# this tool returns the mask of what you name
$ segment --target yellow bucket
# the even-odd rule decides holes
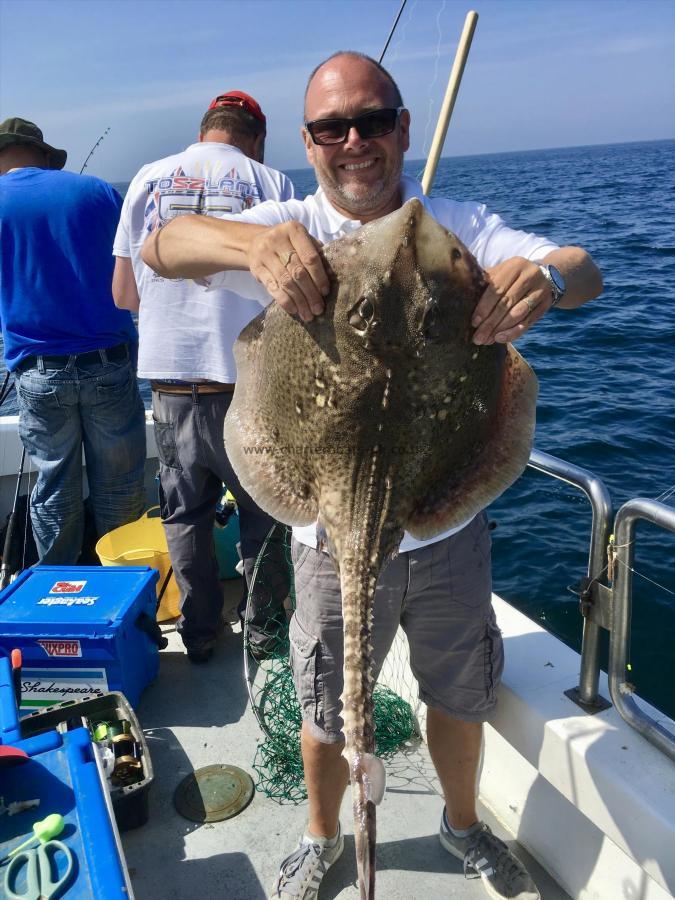
[[[152,507],[140,519],[117,528],[100,538],[96,545],[96,552],[103,566],[146,565],[159,570],[157,589],[158,595],[167,577],[171,565],[164,531],[159,513],[159,507]],[[180,616],[180,591],[172,572],[157,613],[157,621],[163,621]]]

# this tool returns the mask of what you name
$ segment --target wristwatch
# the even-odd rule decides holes
[[[563,297],[566,291],[566,286],[565,281],[561,273],[554,265],[546,264],[539,264],[539,268],[549,284],[553,298],[551,308],[556,306]]]

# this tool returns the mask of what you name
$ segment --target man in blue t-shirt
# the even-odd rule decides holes
[[[63,172],[67,153],[45,143],[40,128],[24,119],[10,118],[0,124],[0,315],[6,367],[15,374],[21,440],[39,474],[31,496],[32,525],[41,563],[67,565],[77,562],[83,540],[82,449],[85,455],[89,490],[97,533],[103,534],[140,516],[144,505],[145,415],[135,375],[136,330],[129,313],[115,308],[111,292],[113,265],[112,246],[122,200],[112,187],[100,179]]]

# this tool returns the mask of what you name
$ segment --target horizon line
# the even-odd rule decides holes
[[[439,160],[456,159],[466,159],[490,156],[551,152],[562,150],[569,150],[617,146],[626,146],[636,144],[663,143],[675,141],[675,136],[671,137],[643,139],[628,141],[602,142],[587,144],[577,144],[552,147],[531,148],[524,150],[512,150],[490,151],[468,154],[452,154],[442,155]],[[313,167],[309,166],[290,168],[280,168],[276,170],[284,173],[295,172],[314,172]],[[421,156],[420,158],[404,158],[404,164],[416,165],[421,164],[425,165],[427,160]],[[127,181],[111,181],[110,184],[129,184],[134,176],[131,176]]]

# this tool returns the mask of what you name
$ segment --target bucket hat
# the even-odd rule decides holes
[[[11,117],[0,123],[0,151],[11,145],[24,144],[37,146],[50,155],[50,169],[62,169],[66,163],[67,151],[52,147],[44,141],[42,132],[38,126],[27,120],[17,117]]]

